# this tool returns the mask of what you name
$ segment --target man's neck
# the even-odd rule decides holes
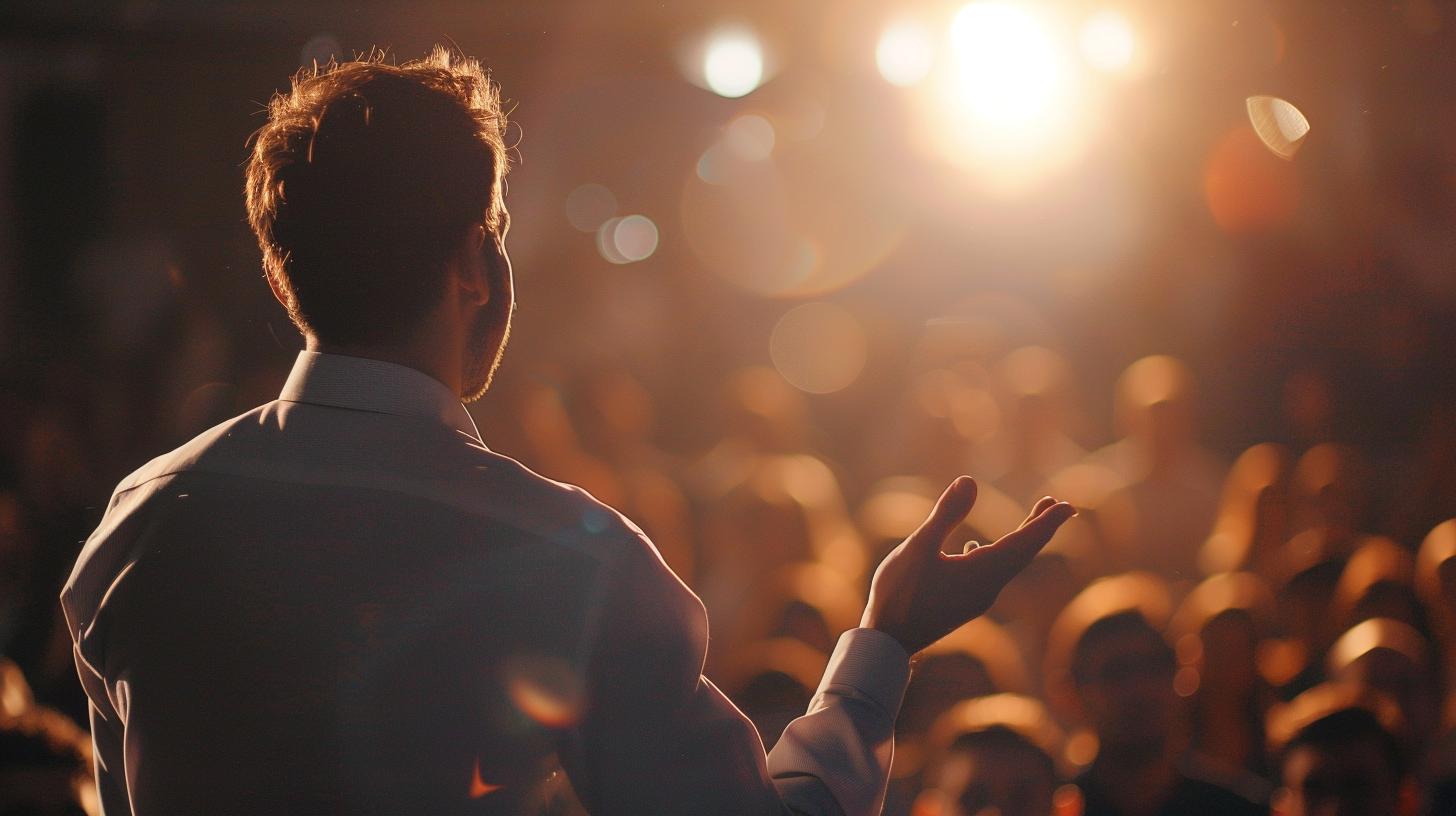
[[[1118,811],[1128,816],[1155,816],[1170,797],[1178,782],[1177,769],[1167,752],[1128,754],[1103,751],[1097,758],[1088,773],[1096,782],[1098,788],[1116,807]]]
[[[367,345],[326,343],[311,335],[306,338],[306,350],[312,352],[343,355],[385,361],[415,369],[437,380],[459,395],[462,389],[460,367],[441,359],[439,355],[405,345]]]

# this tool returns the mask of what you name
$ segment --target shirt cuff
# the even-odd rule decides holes
[[[898,713],[910,677],[909,655],[893,636],[875,629],[856,628],[843,632],[831,656],[815,697],[819,698],[834,687],[853,689],[857,696],[866,698],[883,708],[893,719]]]

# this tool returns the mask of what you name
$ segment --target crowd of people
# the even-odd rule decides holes
[[[948,480],[966,471],[978,479],[979,495],[962,537],[989,542],[1013,528],[1042,494],[1069,500],[1081,511],[984,615],[918,655],[898,723],[886,813],[934,816],[1085,814],[1311,813],[1434,814],[1456,810],[1456,647],[1456,504],[1451,423],[1438,423],[1392,487],[1359,450],[1328,442],[1297,451],[1272,443],[1253,445],[1227,464],[1200,444],[1197,383],[1183,362],[1161,355],[1135,361],[1118,381],[1112,442],[1092,447],[1079,427],[1068,363],[1054,350],[1027,346],[990,361],[952,361],[916,372],[902,416],[832,445],[814,432],[812,405],[772,370],[745,368],[723,382],[716,442],[705,450],[672,450],[661,443],[653,394],[623,367],[598,366],[558,381],[511,382],[486,400],[504,420],[483,424],[486,443],[552,478],[582,486],[638,523],[709,609],[712,636],[707,672],[753,721],[767,747],[806,706],[839,633],[857,625],[875,563],[919,524]],[[87,447],[127,407],[14,401],[2,406],[5,452],[14,465],[0,491],[0,752],[0,813],[93,811],[85,712],[55,594],[105,499],[105,473]],[[183,438],[239,405],[271,399],[271,368],[176,401]],[[102,449],[139,465],[160,440],[142,435]]]

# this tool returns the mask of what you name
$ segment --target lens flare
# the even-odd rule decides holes
[[[595,232],[603,222],[615,215],[618,205],[615,197],[609,189],[600,184],[590,183],[578,186],[569,193],[565,202],[565,213],[568,220],[574,228],[587,233]]]
[[[1301,146],[1310,129],[1310,123],[1300,110],[1285,100],[1270,96],[1251,96],[1246,99],[1246,106],[1251,124],[1256,134],[1268,149],[1281,158],[1291,160]]]
[[[923,25],[910,21],[901,21],[890,26],[882,33],[876,48],[876,64],[883,78],[894,85],[904,87],[915,85],[924,80],[930,72],[934,59],[934,47],[930,33]]]
[[[763,82],[765,71],[763,51],[759,40],[751,31],[740,29],[729,29],[718,32],[710,39],[703,56],[703,78],[708,88],[721,96],[732,98],[742,97],[753,91]]]
[[[858,320],[844,308],[828,302],[811,302],[796,307],[785,314],[774,328],[770,340],[770,355],[777,370],[792,385],[808,393],[825,394],[841,390],[854,382],[863,370],[867,358],[868,341]]]
[[[1046,118],[1061,102],[1067,92],[1067,65],[1043,22],[1022,6],[998,2],[976,2],[961,8],[952,22],[950,36],[956,64],[961,97],[975,118],[988,126],[1015,129],[1031,126]]]
[[[566,660],[550,656],[534,655],[520,655],[506,662],[504,682],[508,697],[520,711],[532,720],[548,728],[566,728],[579,721],[584,700],[584,689],[581,679]]]
[[[1102,10],[1087,19],[1080,30],[1079,43],[1083,57],[1094,69],[1109,74],[1127,74],[1134,68],[1137,51],[1133,29],[1124,16],[1116,11]]]
[[[1033,5],[985,0],[964,5],[954,16],[949,30],[950,60],[933,70],[923,92],[913,96],[924,123],[915,136],[923,149],[969,172],[982,186],[992,191],[1010,193],[1031,188],[1057,170],[1067,167],[1091,140],[1090,118],[1085,115],[1088,95],[1081,86],[1082,79],[1069,60],[1071,42],[1063,42],[1065,32]]]
[[[758,114],[747,114],[736,118],[725,128],[721,144],[739,160],[750,162],[767,160],[775,147],[776,137],[774,127],[768,120]]]
[[[655,223],[645,215],[636,214],[623,217],[610,218],[601,224],[597,231],[597,246],[602,257],[611,263],[621,265],[644,260],[654,253],[658,245],[659,233]]]

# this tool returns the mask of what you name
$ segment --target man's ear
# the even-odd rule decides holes
[[[456,279],[466,300],[476,305],[483,305],[489,302],[492,294],[491,275],[488,268],[493,248],[489,245],[493,238],[488,230],[482,225],[477,224],[467,229],[461,245],[456,270]]]

